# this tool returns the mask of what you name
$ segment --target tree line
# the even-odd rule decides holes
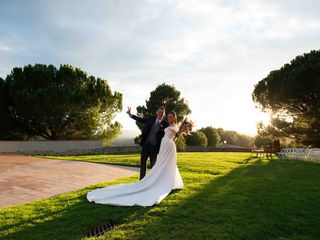
[[[225,144],[238,146],[243,147],[248,147],[246,148],[252,147],[255,141],[255,137],[250,136],[245,134],[237,133],[239,132],[229,130],[225,130],[222,128],[215,128],[211,126],[207,126],[209,127],[201,128],[196,131],[191,133],[190,135],[186,137],[186,145],[189,146],[205,146],[216,147],[223,143]]]
[[[107,145],[121,132],[121,123],[114,121],[115,113],[122,111],[122,94],[118,92],[112,92],[108,84],[107,80],[88,75],[82,70],[69,65],[62,65],[58,68],[52,65],[36,64],[20,68],[15,66],[5,79],[0,78],[0,140],[19,140],[46,139],[53,140],[102,139]],[[299,146],[320,147],[320,50],[314,50],[295,58],[289,63],[276,70],[272,71],[254,86],[252,98],[258,108],[272,115],[272,121],[267,125],[258,122],[257,127],[258,134],[255,138],[235,132],[209,126],[194,131],[186,137],[177,139],[177,146],[182,147],[186,145],[215,147],[222,143],[244,147],[261,146],[277,141],[288,144]],[[137,107],[137,115],[144,116],[150,114],[154,114],[158,106],[164,106],[167,112],[176,111],[180,123],[184,117],[191,113],[188,102],[174,86],[163,83],[158,86],[151,93],[145,104]],[[138,128],[142,128],[141,124],[137,123]],[[138,136],[135,141],[139,140]]]

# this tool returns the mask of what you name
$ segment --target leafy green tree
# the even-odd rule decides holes
[[[15,125],[17,130],[21,135],[17,138],[26,139],[37,137],[53,140],[68,139],[103,139],[106,144],[119,133],[121,126],[118,122],[112,122],[116,112],[120,111],[122,107],[122,95],[117,92],[112,93],[111,89],[105,80],[88,75],[79,68],[75,68],[69,65],[61,65],[59,69],[51,65],[36,64],[34,66],[28,65],[23,68],[14,68],[4,81],[4,87],[6,95],[5,103],[5,107],[10,119]]]
[[[184,150],[186,146],[186,142],[185,137],[182,136],[178,138],[175,142],[177,149],[178,150]]]
[[[236,145],[238,141],[238,133],[234,131],[224,130],[221,128],[220,128],[217,130],[220,136],[222,142],[226,142],[227,144]]]
[[[249,136],[244,134],[238,134],[238,138],[236,146],[237,145],[243,147],[252,147],[254,143],[254,137]]]
[[[202,146],[206,147],[208,145],[208,141],[206,135],[201,131],[194,131],[196,132],[192,132],[190,135],[186,136],[186,145],[189,146]]]
[[[307,145],[320,146],[320,49],[298,56],[289,63],[277,70],[270,72],[268,76],[257,83],[252,94],[253,100],[262,111],[271,113],[274,119],[269,126],[261,126],[260,131],[264,134],[276,135],[278,137],[284,137],[295,138],[297,141]]]
[[[265,146],[269,144],[272,144],[273,142],[272,138],[270,137],[263,136],[259,135],[257,135],[254,140],[254,145],[260,148],[261,147]]]
[[[5,135],[4,134],[2,127],[5,122],[4,116],[6,113],[5,108],[6,110],[5,101],[5,96],[4,81],[1,77],[0,80],[0,117],[1,115],[0,120],[0,134],[1,134]]]
[[[0,121],[0,139],[11,139],[12,137],[10,133],[11,126],[10,125],[11,122],[9,118],[8,114],[6,110],[6,100],[5,83],[3,79],[1,77],[0,79]]]
[[[202,127],[199,131],[203,132],[206,136],[208,144],[208,146],[213,147],[217,147],[221,140],[220,135],[219,135],[217,130],[214,128],[210,126],[209,127],[203,128]]]
[[[134,143],[138,145],[140,144],[142,136],[141,138],[141,133],[140,135],[134,138]]]
[[[221,128],[217,128],[216,130],[219,135],[221,139],[221,142],[225,142],[228,144],[235,145],[243,147],[252,147],[252,146],[254,142],[254,137],[249,136],[244,134],[241,134],[235,131],[233,131],[225,130]]]
[[[175,111],[177,115],[177,122],[181,122],[185,116],[191,113],[191,111],[186,100],[181,97],[181,93],[173,86],[164,83],[156,87],[155,91],[150,92],[150,96],[145,105],[138,106],[137,111],[138,115],[146,116],[149,115],[154,115],[157,110],[159,106],[165,107],[167,113],[171,111]],[[141,129],[143,125],[137,122],[138,127]]]

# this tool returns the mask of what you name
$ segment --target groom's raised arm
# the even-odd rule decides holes
[[[130,117],[135,120],[143,123],[146,123],[148,119],[146,118],[142,118],[132,114]]]
[[[146,118],[142,118],[137,116],[133,114],[131,114],[131,107],[128,107],[128,109],[127,113],[129,116],[131,118],[137,121],[144,123],[146,123],[148,119]]]

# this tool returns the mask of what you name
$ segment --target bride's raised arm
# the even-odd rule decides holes
[[[181,136],[188,135],[191,129],[189,129],[187,118],[181,123],[181,124],[178,131],[176,131],[176,138],[180,137]]]

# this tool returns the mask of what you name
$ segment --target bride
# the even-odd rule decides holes
[[[177,167],[176,159],[177,157],[176,146],[174,141],[175,137],[187,134],[189,130],[183,123],[178,131],[176,125],[176,113],[171,111],[168,115],[168,120],[169,126],[165,130],[165,134],[161,141],[160,150],[154,167],[149,171],[148,175],[141,180],[135,183],[114,185],[92,191],[87,194],[88,201],[96,203],[120,206],[132,206],[136,205],[141,206],[151,206],[155,204],[159,204],[173,189],[183,189],[183,182],[179,171]]]

